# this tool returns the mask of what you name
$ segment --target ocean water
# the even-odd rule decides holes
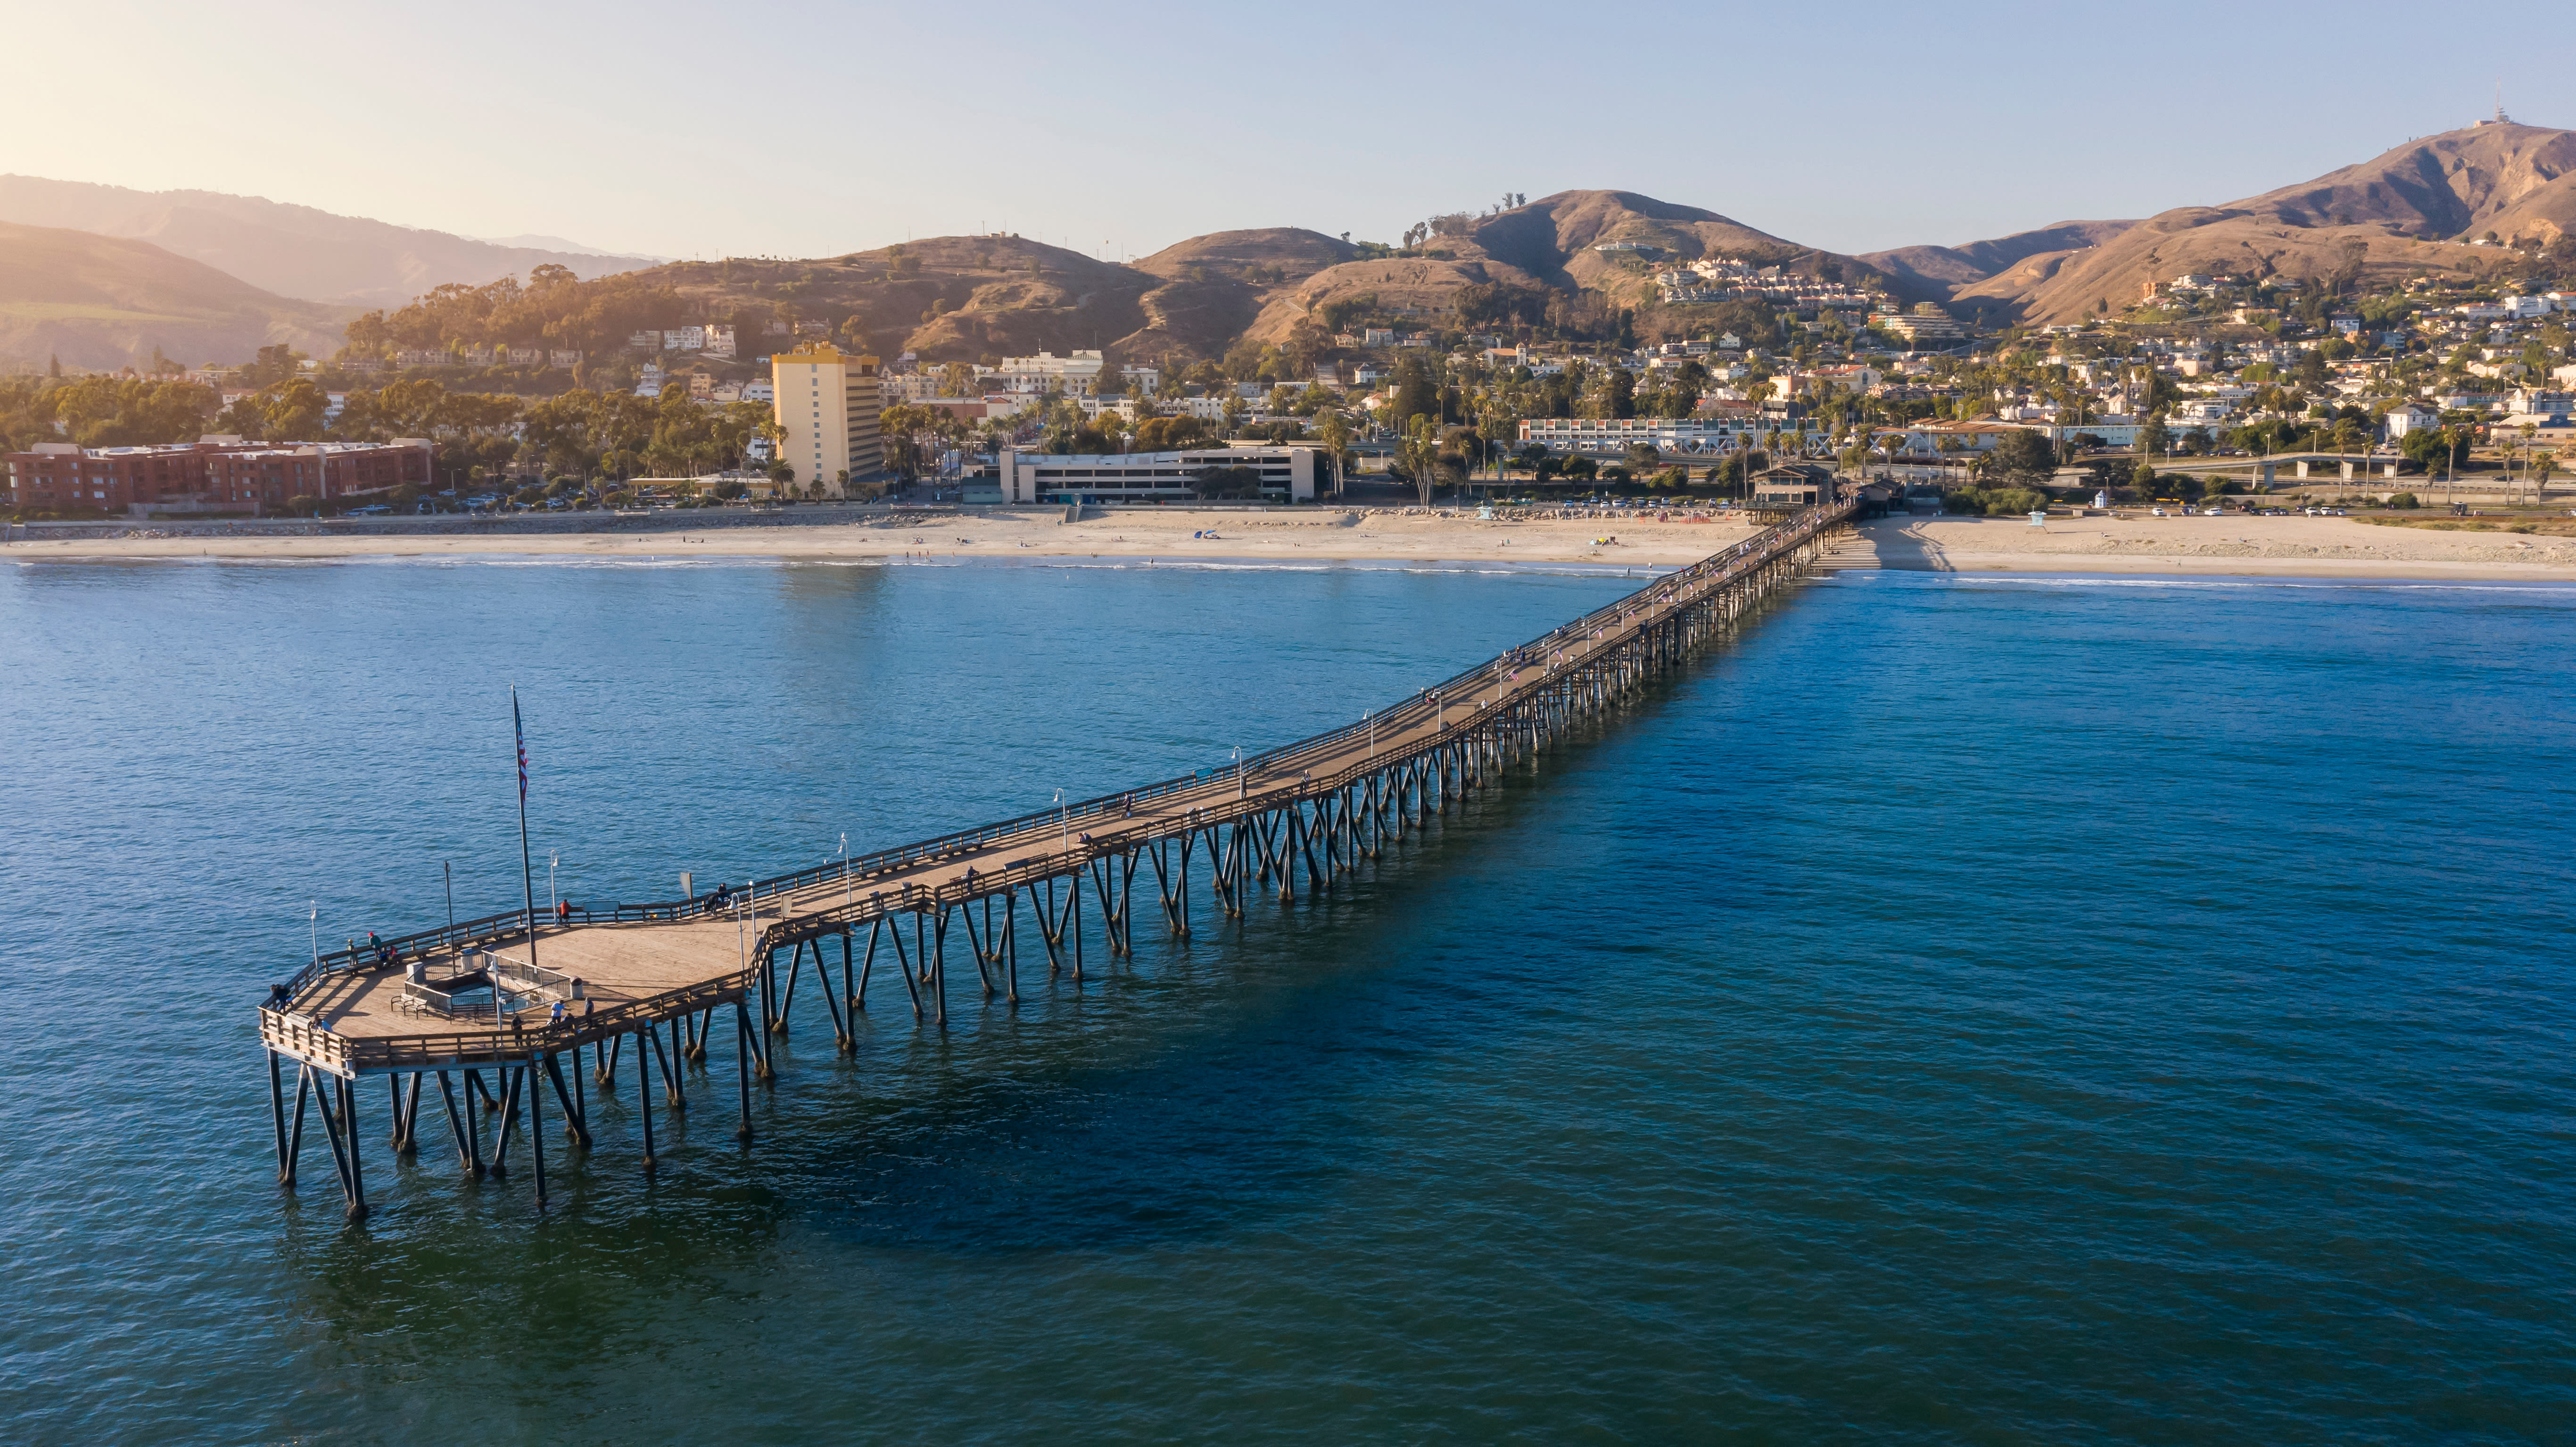
[[[2570,823],[2576,590],[1854,575],[1808,585],[1617,718],[1522,770],[1318,901],[1162,943],[1081,986],[1033,981],[1018,1009],[957,995],[943,1036],[876,991],[855,1059],[836,1058],[820,1011],[800,1020],[747,1151],[729,1137],[730,1053],[694,1083],[698,1122],[656,1121],[665,1168],[638,1172],[630,1101],[594,1103],[595,1152],[548,1145],[552,1210],[536,1214],[526,1181],[467,1183],[428,1116],[414,1162],[389,1158],[383,1086],[361,1094],[373,1217],[347,1226],[318,1139],[296,1197],[275,1190],[252,1004],[324,940],[436,920],[503,909],[519,894],[507,688],[528,710],[537,888],[580,900],[669,898],[679,873],[741,879],[1218,761],[1374,708],[1634,585],[1604,576],[1077,567],[582,566],[492,562],[20,567],[0,571],[0,975],[14,1008],[0,1040],[0,1439],[26,1443],[1075,1441],[1492,1442],[2564,1442],[2576,1437]]]

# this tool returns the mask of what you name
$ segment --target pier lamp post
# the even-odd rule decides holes
[[[849,856],[847,835],[844,831],[840,836],[840,850],[844,865],[845,909],[852,903],[852,886],[849,868]]]
[[[1232,750],[1232,757],[1238,773],[1238,795],[1239,799],[1248,797],[1242,751],[1239,745]]]
[[[1054,801],[1060,806],[1060,852],[1069,853],[1069,805],[1065,804],[1062,788],[1054,790]]]
[[[549,914],[555,914],[558,908],[556,886],[556,873],[559,862],[559,852],[550,851],[549,860]]]
[[[319,964],[318,947],[318,900],[309,901],[309,929],[310,933],[313,965],[317,973]]]

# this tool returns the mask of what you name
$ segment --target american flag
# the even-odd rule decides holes
[[[528,757],[518,703],[513,689],[512,696],[519,793],[524,803],[528,790]]]

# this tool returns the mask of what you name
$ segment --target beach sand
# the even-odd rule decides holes
[[[687,527],[657,520],[654,530],[612,533],[482,531],[401,536],[122,537],[19,541],[0,549],[0,558],[16,560],[440,558],[501,555],[576,558],[778,558],[791,560],[1129,558],[1189,560],[1573,563],[1592,566],[1667,567],[1693,562],[1755,532],[1751,520],[1712,515],[1705,521],[1656,521],[1652,515],[1514,522],[1388,510],[1308,508],[1267,513],[1181,510],[1121,511],[1066,524],[1059,508],[882,515],[808,525]]]
[[[1887,568],[1961,572],[2082,573],[2485,580],[2514,579],[2576,579],[2576,537],[2441,530],[2379,525],[2349,518],[2235,516],[2216,517],[2051,517],[2044,528],[2030,527],[2027,518],[1890,518],[1863,523],[1842,560]]]
[[[196,536],[30,539],[22,529],[0,558],[20,562],[176,559],[286,560],[444,558],[914,560],[1083,558],[1317,564],[1348,562],[1672,567],[1697,560],[1751,534],[1747,518],[1675,512],[1515,521],[1394,510],[1317,508],[1263,513],[1181,510],[1121,511],[1066,524],[1059,509],[847,515],[807,524],[690,527],[661,514],[650,530],[616,532],[514,531],[505,523],[473,531],[412,535]],[[2193,574],[2448,579],[2576,579],[2576,537],[2378,526],[2352,518],[2239,517],[2054,517],[2041,529],[2020,518],[1889,518],[1862,523],[1828,565],[1959,572]]]

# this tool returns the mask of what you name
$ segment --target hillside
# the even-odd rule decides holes
[[[0,223],[0,362],[43,364],[55,356],[70,367],[111,368],[150,363],[156,346],[174,361],[246,360],[262,345],[284,343],[319,356],[336,349],[348,309],[272,295],[213,268],[147,243],[67,230]]]
[[[1956,246],[1920,245],[1861,255],[1857,259],[1888,275],[1896,289],[1907,301],[1946,301],[1961,288],[1984,281],[2034,256],[2083,250],[2111,240],[2139,223],[2133,220],[2062,221],[2043,228]]]
[[[358,306],[396,306],[443,283],[479,284],[548,264],[565,266],[585,278],[632,269],[645,259],[479,241],[255,198],[192,190],[159,192],[0,174],[0,221],[148,241],[169,253],[207,264],[277,296]]]
[[[2039,253],[1998,274],[1960,287],[1953,295],[1959,311],[1987,307],[2037,324],[2076,321],[2100,307],[2115,310],[2139,299],[2145,284],[2186,272],[2324,278],[2357,266],[2362,285],[2379,286],[2424,273],[2483,278],[2513,264],[2511,254],[2465,244],[2492,230],[2502,237],[2555,238],[2576,223],[2576,132],[2493,122],[2428,137],[2321,177],[2221,206],[2177,208],[2137,224],[2092,248]]]
[[[1461,288],[1478,285],[1593,293],[1611,305],[1650,307],[1657,292],[1651,274],[1659,266],[1715,255],[1746,257],[1806,270],[1831,262],[1854,280],[1874,269],[1857,259],[1808,249],[1712,212],[1620,190],[1566,191],[1476,219],[1428,239],[1421,258],[1355,260],[1316,270],[1299,285],[1271,298],[1250,329],[1254,340],[1281,341],[1302,317],[1336,302],[1375,296],[1379,309],[1399,314],[1448,310]],[[1650,255],[1613,256],[1593,249],[1614,242],[1656,247]]]
[[[930,363],[1108,346],[1148,325],[1141,299],[1160,279],[1130,268],[1013,235],[936,237],[824,259],[775,261],[734,258],[719,262],[677,262],[624,274],[622,281],[673,288],[692,314],[713,317],[750,312],[828,323],[838,332],[850,318],[858,318],[865,345],[889,358],[910,349]]]
[[[672,289],[688,309],[703,316],[780,315],[825,323],[846,338],[854,316],[866,345],[887,357],[910,351],[922,362],[985,361],[1042,350],[1103,349],[1117,361],[1216,358],[1243,340],[1278,345],[1339,302],[1375,317],[1426,318],[1450,314],[1465,288],[1502,289],[1530,307],[1547,298],[1596,316],[1613,306],[1653,309],[1655,266],[1715,254],[1751,257],[1808,271],[1836,268],[1855,281],[1874,270],[1860,261],[1806,248],[1719,215],[1627,192],[1574,190],[1480,217],[1452,217],[1412,255],[1365,257],[1349,242],[1299,228],[1236,229],[1191,238],[1124,266],[1009,235],[938,237],[826,259],[673,263],[624,273],[621,283]],[[1653,257],[1603,254],[1595,246],[1631,241],[1659,248]]]
[[[624,274],[625,282],[671,286],[691,309],[708,317],[749,312],[825,322],[841,333],[849,318],[858,317],[866,345],[889,358],[909,350],[925,362],[986,361],[1044,350],[1102,349],[1123,360],[1218,357],[1240,338],[1271,296],[1356,253],[1349,244],[1311,231],[1277,228],[1213,233],[1184,241],[1128,266],[1010,235],[936,237],[827,259],[674,263]]]

